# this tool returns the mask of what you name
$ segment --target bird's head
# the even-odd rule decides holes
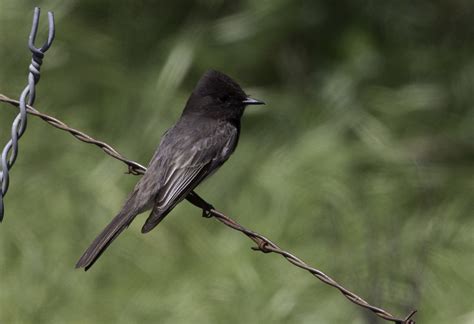
[[[253,99],[246,95],[240,86],[228,76],[220,72],[213,70],[208,70],[201,78],[198,82],[189,99],[183,114],[192,113],[217,118],[240,118],[244,110],[247,105],[261,105],[265,103],[259,100]]]

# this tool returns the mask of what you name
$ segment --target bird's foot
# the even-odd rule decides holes
[[[213,217],[212,210],[215,210],[214,206],[208,203],[203,199],[196,193],[193,191],[191,192],[190,192],[186,198],[189,202],[198,207],[202,209],[202,217],[209,218]]]
[[[209,218],[213,217],[213,215],[211,211],[215,209],[213,205],[209,204],[206,204],[206,206],[203,206],[202,211],[202,217]]]

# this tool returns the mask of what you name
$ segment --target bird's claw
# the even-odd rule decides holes
[[[211,210],[215,209],[214,208],[214,206],[210,204],[206,205],[202,210],[202,217],[209,218],[213,217]]]

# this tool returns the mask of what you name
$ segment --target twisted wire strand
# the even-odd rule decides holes
[[[337,289],[351,302],[371,311],[379,317],[385,320],[399,324],[416,324],[412,318],[417,310],[412,311],[403,319],[395,317],[391,314],[381,308],[372,305],[357,295],[341,285],[323,272],[309,265],[294,255],[282,249],[276,244],[262,235],[244,227],[223,213],[213,208],[209,210],[206,210],[207,215],[214,217],[223,224],[230,228],[238,231],[244,234],[258,245],[252,249],[267,253],[275,253],[280,255],[292,264],[309,272],[324,283]],[[76,138],[81,141],[95,145],[102,149],[105,153],[116,159],[121,161],[128,166],[128,173],[139,175],[145,172],[146,168],[137,162],[127,159],[107,143],[98,140],[80,131],[70,127],[63,122],[55,118],[40,112],[31,106],[27,105],[27,112],[32,115],[36,116],[53,126],[57,128],[68,132]],[[192,191],[191,195],[197,196],[193,199],[187,199],[194,205],[204,210],[211,205]],[[12,106],[19,106],[19,102],[0,93],[0,102],[8,103]]]
[[[0,223],[3,219],[4,215],[4,205],[3,198],[7,193],[9,186],[9,172],[16,160],[18,155],[19,145],[19,140],[25,132],[27,125],[27,105],[33,105],[36,95],[36,85],[39,81],[40,77],[40,68],[44,58],[44,54],[50,47],[54,39],[55,34],[54,21],[54,16],[52,12],[48,12],[48,19],[49,27],[48,38],[40,48],[36,48],[34,44],[38,30],[40,13],[40,10],[37,6],[34,11],[32,27],[29,37],[28,44],[29,48],[32,53],[32,60],[29,66],[28,83],[20,96],[19,105],[20,111],[13,121],[11,131],[11,138],[4,147],[1,155],[0,162],[1,169],[0,174]]]
[[[362,298],[341,285],[332,278],[323,272],[309,265],[299,258],[289,252],[282,249],[276,244],[262,235],[247,229],[218,210],[212,209],[209,212],[212,216],[222,223],[244,234],[257,244],[257,246],[251,248],[254,250],[260,251],[264,253],[275,253],[280,255],[292,264],[307,271],[326,284],[338,289],[347,299],[356,304],[371,311],[381,318],[385,320],[400,324],[415,324],[415,322],[412,318],[417,311],[415,309],[411,312],[403,319],[397,318],[383,309],[370,304]]]
[[[128,173],[136,175],[143,175],[147,168],[134,161],[127,159],[116,150],[108,144],[92,137],[80,131],[69,126],[65,123],[51,116],[40,112],[30,105],[27,105],[27,113],[38,117],[54,127],[68,132],[77,139],[83,142],[95,145],[103,150],[108,155],[124,163],[128,166]],[[19,101],[10,98],[0,93],[0,102],[8,103],[15,107],[19,107]]]

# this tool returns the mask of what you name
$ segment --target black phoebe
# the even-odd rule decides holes
[[[177,123],[165,133],[149,164],[148,168],[129,196],[122,209],[93,242],[76,264],[76,268],[90,268],[108,246],[134,219],[137,215],[151,209],[151,213],[142,228],[142,233],[147,233],[160,223],[173,208],[184,199],[200,199],[192,192],[194,188],[223,164],[230,156],[237,146],[240,130],[240,121],[246,106],[264,104],[263,102],[248,97],[238,84],[225,74],[211,70],[203,75],[189,98],[182,114]]]

